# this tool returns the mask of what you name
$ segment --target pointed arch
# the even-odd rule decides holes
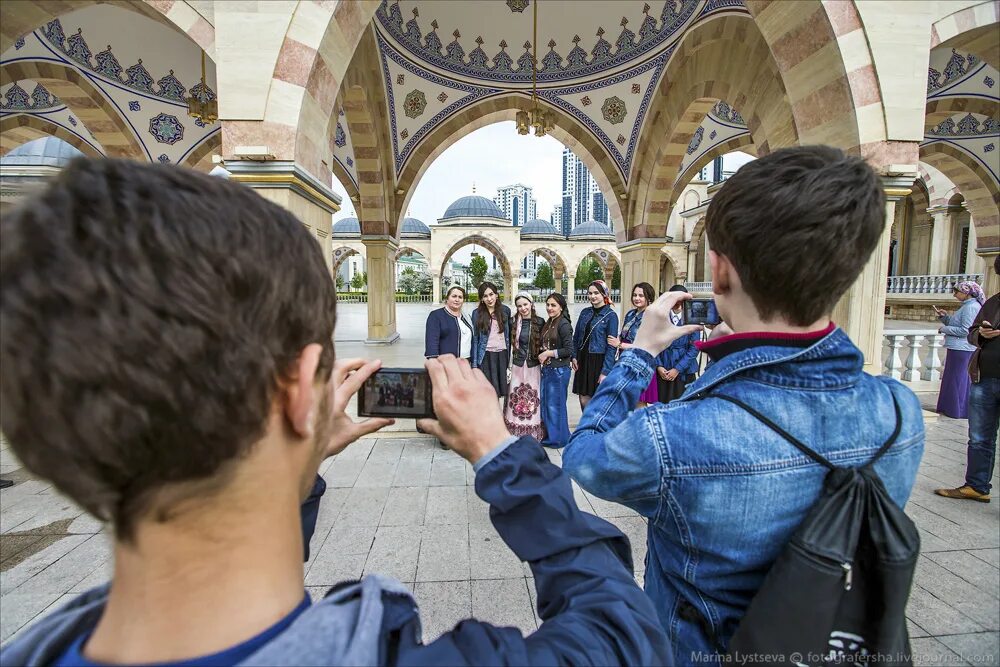
[[[1000,185],[987,171],[986,167],[967,153],[945,141],[934,141],[922,145],[920,149],[920,160],[939,170],[957,186],[963,196],[974,223],[978,247],[983,249],[1000,247]]]
[[[28,114],[16,114],[3,117],[0,121],[0,155],[4,155],[14,148],[34,139],[53,136],[66,142],[90,157],[104,157],[103,153],[95,146],[78,135],[40,116]]]

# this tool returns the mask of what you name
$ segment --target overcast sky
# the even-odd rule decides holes
[[[549,136],[540,138],[517,135],[514,122],[502,122],[479,129],[464,137],[450,147],[434,161],[417,184],[409,205],[408,214],[432,225],[453,201],[472,192],[474,182],[477,193],[492,200],[498,187],[519,183],[533,188],[538,205],[538,216],[548,221],[553,208],[561,201],[561,158],[563,146],[559,141]],[[343,207],[333,220],[354,215],[353,205],[340,183],[334,178],[333,189],[343,197]]]

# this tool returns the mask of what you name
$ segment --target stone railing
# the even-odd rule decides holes
[[[432,303],[431,294],[413,294],[413,295],[397,293],[395,296],[395,303]],[[368,294],[364,292],[346,293],[348,292],[339,292],[337,298],[339,303],[368,303]]]
[[[690,293],[711,293],[713,284],[710,280],[705,282],[688,282],[684,283],[685,286]]]
[[[942,368],[941,352],[944,342],[944,336],[933,331],[934,330],[897,330],[884,333],[883,360],[883,375],[907,382],[928,381],[940,381]]]
[[[889,277],[887,283],[887,293],[892,294],[949,294],[956,283],[964,281],[974,281],[981,284],[982,274],[951,274],[949,275],[931,275],[893,276]]]
[[[588,301],[586,289],[578,289],[574,291],[574,303],[580,303],[586,302]],[[611,301],[618,305],[621,301],[621,289],[611,289]]]

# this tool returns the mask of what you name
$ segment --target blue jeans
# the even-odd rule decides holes
[[[568,388],[571,370],[568,366],[564,367],[557,367],[543,366],[541,373],[541,401],[542,419],[547,431],[546,439],[541,443],[546,446],[560,448],[566,445],[570,437],[567,408]]]
[[[968,415],[969,429],[969,440],[967,460],[966,484],[981,493],[990,493],[991,481],[995,460],[998,432],[1000,425],[1000,378],[983,378],[977,383],[973,383],[970,390]]]

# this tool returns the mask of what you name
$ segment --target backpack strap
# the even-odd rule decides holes
[[[829,470],[834,470],[838,468],[824,457],[797,439],[779,426],[766,416],[742,401],[733,397],[722,394],[705,394],[701,398],[715,397],[729,402],[743,409],[780,435],[802,453]],[[901,412],[898,402],[890,389],[890,394],[892,398],[896,421],[894,430],[890,436],[881,446],[872,458],[862,468],[869,468],[880,458],[884,455],[896,440],[901,430],[902,423]]]

